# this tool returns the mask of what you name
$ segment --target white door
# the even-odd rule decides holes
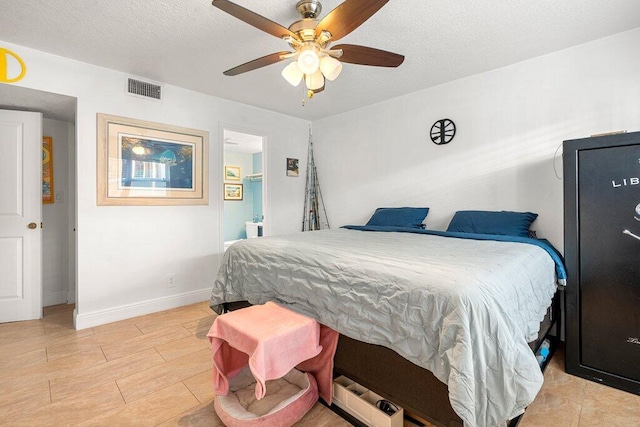
[[[0,110],[0,322],[39,319],[42,313],[42,273],[41,232],[42,210],[41,206],[42,172],[42,117],[40,113],[34,113]]]

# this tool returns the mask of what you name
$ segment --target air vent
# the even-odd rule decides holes
[[[130,78],[128,78],[127,85],[127,93],[133,95],[160,100],[162,91],[162,86],[157,84],[147,82]]]

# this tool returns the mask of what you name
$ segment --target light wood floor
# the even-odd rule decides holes
[[[42,320],[0,324],[0,426],[55,426],[78,425],[115,426],[222,426],[213,409],[213,391],[211,383],[211,357],[206,334],[215,317],[205,302],[79,331],[74,330],[72,324],[72,306],[64,305],[46,308]],[[520,427],[551,426],[640,426],[640,397],[564,374],[562,352],[556,354],[545,374],[545,385],[521,422]],[[319,403],[296,426],[304,427],[351,425]]]

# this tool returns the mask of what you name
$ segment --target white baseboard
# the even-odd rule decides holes
[[[88,313],[77,313],[77,308],[74,312],[74,325],[77,330],[84,329],[151,313],[178,307],[208,300],[212,290],[209,288],[198,290],[136,303]]]
[[[54,305],[63,304],[67,304],[67,299],[68,291],[59,291],[61,292],[56,292],[49,294],[43,294],[43,307],[46,307]]]

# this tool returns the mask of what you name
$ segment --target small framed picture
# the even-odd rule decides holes
[[[224,200],[232,200],[239,201],[243,200],[243,184],[238,184],[224,183]]]
[[[224,179],[228,181],[240,181],[242,180],[241,175],[241,167],[239,166],[229,166],[225,165],[224,172]]]
[[[287,158],[287,167],[286,172],[287,176],[294,177],[298,177],[299,175],[299,159],[291,158]]]
[[[43,136],[42,157],[42,202],[48,204],[54,203],[54,193],[53,166],[53,141],[51,136]]]

